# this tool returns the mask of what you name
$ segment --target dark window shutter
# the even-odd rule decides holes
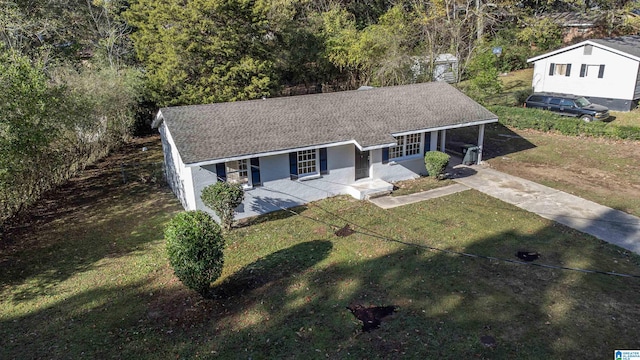
[[[217,176],[220,181],[226,181],[226,170],[225,163],[220,163],[216,164],[216,172]]]
[[[252,186],[257,186],[261,185],[261,181],[259,163],[259,158],[251,158],[250,160],[251,168]]]
[[[599,69],[598,78],[603,78],[605,67],[605,65],[600,65]]]
[[[566,71],[566,76],[568,77],[570,76],[571,68],[571,64],[567,64]]]
[[[581,66],[580,73],[580,77],[584,77],[586,72],[586,64],[582,64]]]
[[[424,151],[425,155],[429,150],[430,152],[431,135],[431,134],[432,133],[428,132],[424,134]]]
[[[382,163],[385,164],[389,162],[389,148],[383,148],[382,151]]]
[[[555,67],[555,63],[551,63],[550,65],[549,72],[549,76],[553,76],[554,74]]]
[[[289,153],[290,167],[290,176],[291,180],[299,179],[298,178],[297,159],[297,152],[291,152],[293,153]]]
[[[327,152],[327,148],[321,148],[320,150],[319,148],[320,166],[320,173],[323,174],[328,174]]]

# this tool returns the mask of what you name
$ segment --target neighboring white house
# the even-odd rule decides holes
[[[583,96],[594,103],[606,106],[613,110],[628,111],[636,107],[640,98],[640,36],[626,36],[622,37],[588,40],[526,60],[535,64],[532,85],[535,92],[551,92],[571,94]]]
[[[447,83],[436,82],[401,86],[214,104],[161,108],[152,126],[160,131],[165,159],[165,171],[169,185],[187,210],[199,209],[211,212],[201,201],[200,194],[205,187],[221,180],[242,183],[246,190],[244,203],[237,208],[236,218],[244,218],[298,205],[340,194],[347,194],[359,199],[392,189],[391,182],[413,178],[425,173],[423,156],[426,151],[445,148],[446,130],[477,125],[480,162],[485,123],[497,122],[498,117]]]

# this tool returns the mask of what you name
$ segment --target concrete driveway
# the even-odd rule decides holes
[[[640,255],[640,218],[555,189],[544,186],[531,181],[503,173],[483,166],[468,167],[463,165],[456,165],[450,170],[456,182],[551,220],[586,233]]]

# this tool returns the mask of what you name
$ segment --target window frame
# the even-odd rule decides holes
[[[598,73],[597,78],[600,79],[604,78],[605,65],[603,64],[582,64],[581,66],[580,77],[583,78],[588,78],[589,76],[589,69],[592,68],[592,72],[596,68]],[[595,78],[592,75],[591,78]]]
[[[414,133],[395,136],[398,145],[389,147],[388,156],[388,160],[389,162],[415,158],[417,157],[421,157],[424,151],[424,138],[423,133]],[[414,140],[409,143],[408,139]]]
[[[570,77],[572,65],[571,63],[550,63],[550,66],[548,75],[551,76],[561,76]]]
[[[217,180],[233,183],[239,183],[244,190],[251,189],[257,186],[261,186],[260,166],[259,157],[252,158],[238,159],[216,164]],[[234,174],[240,174],[239,177],[240,181],[234,178]],[[254,176],[258,180],[254,182]],[[234,163],[237,166],[230,165]]]
[[[310,149],[308,150],[302,150],[296,152],[297,173],[298,179],[307,177],[320,175],[320,160],[318,155],[319,153],[318,149]],[[301,173],[301,169],[313,170]],[[313,154],[313,158],[304,158],[306,156],[310,156],[308,155]],[[313,166],[306,165],[308,162],[313,162]],[[303,159],[301,161],[301,156]],[[304,163],[305,165],[300,165]]]
[[[230,183],[237,183],[242,184],[243,188],[250,187],[251,181],[249,174],[250,174],[249,159],[242,159],[238,160],[234,160],[225,162],[225,167],[226,181]],[[230,166],[230,164],[235,164],[235,167]]]

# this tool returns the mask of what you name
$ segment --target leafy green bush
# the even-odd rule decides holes
[[[551,112],[537,109],[527,109],[516,107],[496,106],[492,106],[488,109],[496,114],[503,125],[510,126],[519,129],[532,129],[542,131],[556,131],[564,135],[604,137],[633,140],[640,140],[640,127],[626,126],[617,126],[599,121],[587,122],[571,117],[564,117]]]
[[[518,106],[522,106],[525,102],[528,97],[533,93],[533,88],[528,88],[526,89],[518,90],[514,92],[515,103],[514,105]]]
[[[219,218],[225,230],[230,230],[233,222],[235,208],[241,204],[244,198],[244,192],[241,184],[235,184],[223,181],[219,181],[203,189],[201,196],[203,203],[214,211]]]
[[[448,154],[442,152],[436,151],[430,151],[425,154],[424,160],[427,172],[430,177],[440,177],[444,172],[449,162],[450,158]]]
[[[482,101],[488,95],[498,94],[502,91],[503,85],[499,78],[499,73],[497,61],[497,56],[493,54],[491,48],[483,47],[477,50],[476,54],[470,61],[465,74],[468,77],[470,88],[467,90],[471,92],[470,96],[478,101]]]
[[[199,210],[179,213],[168,224],[164,233],[169,260],[175,274],[182,282],[186,286],[198,292],[204,297],[210,297],[211,283],[217,279],[221,274],[223,266],[223,258],[224,240],[222,236],[220,227],[210,215],[205,212]]]

